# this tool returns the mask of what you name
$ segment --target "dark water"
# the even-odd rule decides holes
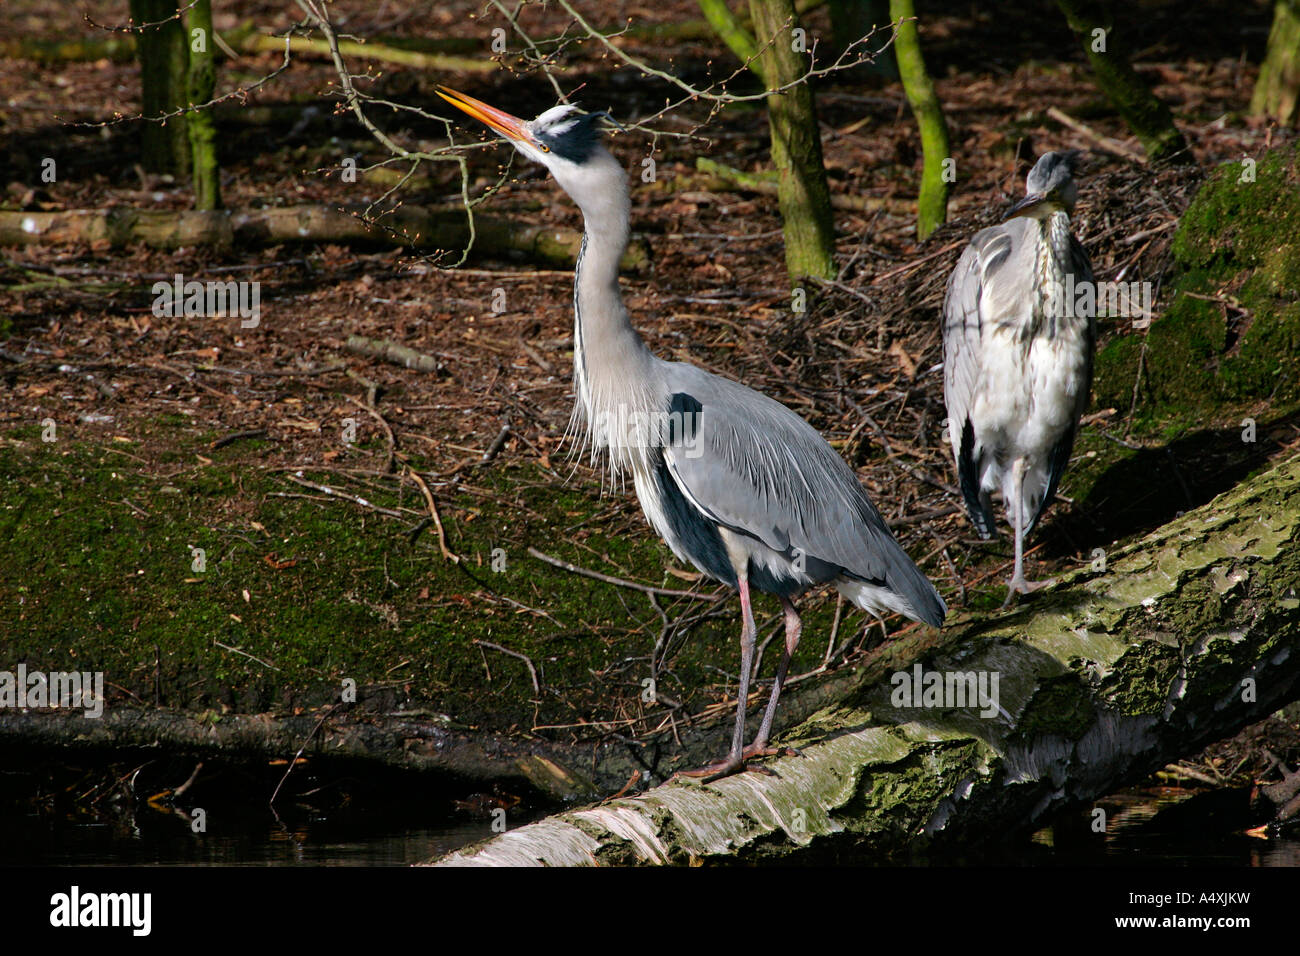
[[[494,828],[520,826],[553,810],[531,794],[498,787],[490,792],[455,789],[413,775],[336,765],[309,766],[284,778],[285,766],[204,765],[181,799],[166,796],[195,772],[193,763],[170,759],[72,765],[31,758],[4,761],[0,770],[0,864],[104,866],[108,865],[407,866],[493,836]],[[1063,815],[1035,834],[1015,837],[972,854],[940,851],[910,862],[939,865],[985,864],[1032,865],[1300,867],[1300,832],[1251,836],[1245,832],[1262,822],[1246,791],[1152,787],[1113,794],[1089,809]],[[1106,812],[1105,827],[1096,833],[1097,807]],[[282,787],[273,809],[266,801],[277,785]]]

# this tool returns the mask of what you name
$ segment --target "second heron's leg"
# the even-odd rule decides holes
[[[1024,482],[1027,462],[1022,458],[1018,458],[1013,464],[1013,499],[1011,504],[1015,539],[1013,576],[1008,583],[1008,595],[1002,607],[1006,608],[1012,604],[1017,594],[1022,593],[1026,594],[1054,582],[1030,582],[1025,579],[1023,566],[1024,560],[1023,542],[1024,534]]]
[[[802,627],[799,615],[793,604],[788,598],[782,597],[781,601],[784,611],[786,639],[783,653],[762,722],[752,745],[744,750],[743,755],[746,759],[756,756],[769,756],[784,751],[780,748],[768,748],[767,744],[781,691],[786,678],[790,660],[799,642]]]

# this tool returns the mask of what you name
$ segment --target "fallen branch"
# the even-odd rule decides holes
[[[1104,136],[1085,124],[1071,117],[1053,105],[1047,109],[1046,114],[1050,118],[1072,130],[1092,142],[1100,149],[1133,162],[1145,165],[1149,161],[1145,155],[1125,146],[1112,138]]]
[[[776,196],[779,188],[775,172],[765,173],[748,173],[725,164],[703,157],[697,157],[695,169],[711,179],[697,185],[706,185],[715,189],[739,189]],[[917,205],[913,200],[854,196],[832,193],[830,199],[832,208],[855,211],[874,211],[881,210],[901,214],[914,214]]]
[[[406,204],[384,211],[357,204],[341,208],[307,205],[238,210],[144,210],[128,207],[37,212],[0,211],[0,246],[104,242],[114,247],[139,244],[162,249],[199,246],[223,248],[302,242],[351,242],[432,250],[460,250],[471,242],[464,207],[429,207]],[[582,240],[578,231],[523,224],[479,213],[475,218],[474,250],[485,255],[520,255],[547,264],[573,266]],[[623,268],[636,271],[649,264],[648,246],[635,239],[622,259]]]
[[[413,370],[429,373],[437,372],[444,364],[438,359],[387,339],[379,340],[357,335],[350,335],[345,344],[345,349],[352,353],[378,359]]]

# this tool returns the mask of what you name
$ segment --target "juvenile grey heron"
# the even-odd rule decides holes
[[[1027,195],[1013,206],[1002,223],[975,234],[949,279],[944,310],[945,395],[950,438],[966,508],[981,538],[996,534],[990,493],[998,489],[1015,533],[1015,563],[1006,603],[1048,582],[1027,582],[1023,570],[1023,542],[1050,502],[1071,454],[1077,424],[1089,400],[1095,342],[1095,290],[1089,258],[1069,228],[1077,194],[1073,177],[1080,151],[1044,153],[1027,175]]]
[[[630,195],[625,170],[601,142],[600,114],[586,114],[567,104],[554,107],[528,122],[444,87],[439,95],[508,139],[526,157],[544,165],[581,209],[585,228],[574,277],[574,349],[575,421],[583,427],[594,456],[604,452],[614,473],[630,472],[645,517],[678,557],[739,592],[743,618],[738,704],[732,743],[727,758],[692,774],[714,779],[744,769],[748,760],[778,752],[767,745],[780,693],[802,625],[792,599],[815,585],[831,583],[849,600],[878,617],[888,611],[940,627],[947,608],[935,589],[897,543],[850,468],[811,426],[780,403],[744,386],[686,363],[664,361],[652,354],[632,325],[619,290],[618,265],[629,238]],[[753,743],[744,747],[745,713],[753,663],[756,631],[750,599],[751,588],[777,596],[784,610],[785,646],[762,721]]]

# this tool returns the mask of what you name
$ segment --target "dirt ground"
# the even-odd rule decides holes
[[[169,706],[249,711],[313,707],[348,676],[476,728],[571,739],[635,738],[734,704],[736,609],[667,596],[661,604],[540,562],[529,548],[608,575],[670,589],[714,591],[652,539],[629,489],[602,489],[601,473],[567,456],[572,336],[571,273],[516,258],[442,256],[328,243],[228,249],[34,245],[0,252],[0,310],[10,325],[0,361],[0,455],[6,502],[0,529],[9,539],[0,582],[8,644],[34,662],[69,653],[104,666],[120,698]],[[763,109],[690,106],[656,124],[667,133],[698,127],[699,139],[624,133],[613,147],[632,171],[653,154],[656,182],[633,181],[633,228],[652,260],[623,278],[626,304],[653,351],[738,379],[799,411],[846,455],[903,543],[957,611],[999,604],[1011,546],[978,542],[960,508],[945,441],[938,311],[947,277],[966,239],[1020,194],[1029,162],[1046,149],[1087,148],[1075,226],[1100,279],[1164,281],[1173,226],[1200,178],[1195,169],[1154,171],[1118,157],[1046,116],[1054,106],[1121,144],[1137,145],[1094,89],[1081,53],[1054,5],[971,4],[922,16],[925,53],[947,115],[959,173],[949,223],[923,244],[898,208],[837,212],[839,280],[813,292],[807,314],[792,314],[775,199],[758,193],[702,188],[693,171],[700,155],[752,172],[768,163]],[[4,210],[189,207],[188,189],[143,172],[137,162],[138,114],[138,71],[131,61],[47,62],[1,59]],[[1211,421],[1175,422],[1143,404],[1136,383],[1129,404],[1091,409],[1057,502],[1031,542],[1029,576],[1049,578],[1223,490],[1224,482],[1294,448],[1297,429],[1284,421],[1248,460],[1216,446],[1153,480],[1124,463],[1184,432],[1236,428],[1238,406]],[[229,208],[373,201],[388,185],[336,175],[344,156],[367,166],[386,154],[330,97],[336,77],[325,58],[302,55],[272,81],[219,112],[224,201]],[[1174,109],[1200,168],[1239,158],[1286,138],[1245,116],[1270,17],[1266,4],[1184,3],[1143,2],[1123,20],[1142,74]],[[837,196],[911,200],[920,175],[919,142],[901,89],[858,69],[822,80],[816,93],[832,190]],[[579,230],[579,213],[552,181],[456,118],[462,137],[487,143],[470,154],[470,191],[484,214]],[[692,2],[602,5],[599,24],[633,23],[619,47],[697,82],[733,68],[717,40],[652,32],[699,16]],[[554,104],[552,89],[536,72],[437,73],[374,63],[372,91],[450,117],[432,91],[441,82],[528,117]],[[338,3],[332,5],[342,30],[367,38],[461,37],[484,58],[494,20],[475,3]],[[657,110],[667,87],[614,62],[596,43],[572,41],[556,74],[582,105],[631,121]],[[260,281],[262,322],[250,331],[228,318],[160,318],[151,311],[153,283],[176,275]],[[863,617],[814,598],[796,673],[860,661],[880,639]],[[101,35],[77,7],[10,0],[0,12],[0,34],[48,39]],[[351,335],[391,339],[439,361],[436,373],[417,373],[348,352]],[[219,3],[217,29],[288,27],[288,3]],[[404,202],[452,204],[461,190],[455,164],[427,164]],[[378,113],[375,121],[406,144],[438,145],[443,124]],[[281,62],[266,52],[222,64],[219,91],[254,82]],[[422,488],[403,468],[423,476],[458,564],[443,558]],[[522,22],[538,37],[564,30],[563,15],[529,9]],[[653,671],[669,706],[645,707],[637,690]],[[121,23],[119,4],[90,5],[96,22]],[[1239,777],[1270,768],[1258,761],[1221,760]],[[765,637],[780,625],[776,605],[759,607]],[[1122,319],[1102,326],[1102,341],[1133,330]],[[208,571],[192,570],[192,547],[206,548]],[[38,177],[46,156],[58,163],[55,184]],[[357,442],[342,442],[343,420],[356,420]],[[1274,423],[1290,409],[1248,408]],[[826,12],[815,10],[807,24],[825,32]],[[492,573],[497,550],[514,573]],[[59,438],[41,440],[51,418]]]

